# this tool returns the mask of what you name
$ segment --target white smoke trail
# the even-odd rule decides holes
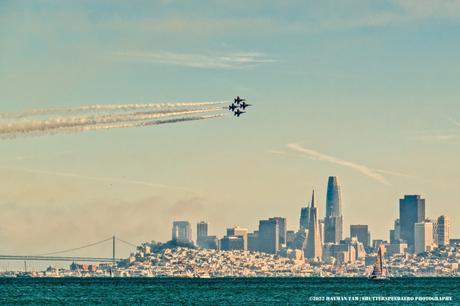
[[[144,121],[158,118],[180,116],[222,110],[222,107],[215,107],[211,108],[182,110],[175,111],[171,110],[148,112],[139,112],[124,114],[112,114],[92,116],[68,117],[60,117],[43,120],[36,120],[11,123],[0,125],[0,136],[16,136],[22,134],[51,131],[57,129],[73,128],[83,126],[89,126],[105,124],[119,124],[126,122]]]
[[[202,120],[224,117],[226,114],[213,114],[215,115],[195,116],[183,117],[167,119],[161,119],[152,121],[140,122],[131,122],[123,123],[103,124],[80,126],[71,127],[63,128],[58,128],[49,130],[33,131],[26,133],[7,134],[1,135],[0,133],[0,138],[6,139],[10,139],[22,136],[39,136],[61,134],[68,134],[85,132],[90,131],[111,129],[132,128],[142,127],[172,123],[176,123],[180,122]]]
[[[210,101],[208,102],[190,102],[168,103],[160,103],[152,104],[154,103],[140,104],[107,104],[89,105],[76,107],[60,108],[37,109],[28,111],[11,113],[0,113],[0,119],[16,119],[34,116],[45,115],[72,113],[97,112],[102,111],[124,111],[146,109],[154,110],[155,109],[167,109],[184,107],[191,108],[189,107],[207,106],[223,104],[228,101]]]

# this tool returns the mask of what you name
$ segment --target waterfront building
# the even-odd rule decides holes
[[[405,195],[403,199],[400,199],[399,207],[400,225],[400,238],[406,241],[408,245],[410,253],[414,251],[414,238],[415,240],[414,231],[414,224],[422,222],[425,220],[425,199],[423,199],[418,195]]]
[[[341,195],[340,186],[338,182],[338,178],[334,176],[330,176],[328,179],[327,191],[326,204],[326,213],[324,229],[324,242],[326,243],[330,242],[335,243],[339,243],[340,240],[342,240],[343,226],[343,220],[341,208]]]
[[[270,219],[268,220],[260,220],[259,223],[258,247],[258,251],[266,253],[276,254],[280,248],[279,247],[279,225],[277,219]]]
[[[441,215],[437,220],[437,242],[439,246],[445,246],[449,244],[449,220],[448,216],[444,215]]]
[[[321,259],[322,255],[322,243],[320,233],[319,221],[318,218],[317,209],[315,206],[314,190],[312,194],[311,204],[309,208],[310,212],[309,213],[308,229],[307,242],[305,252],[305,258],[314,259]]]
[[[370,247],[370,234],[368,229],[368,225],[350,225],[350,236],[351,238],[356,237],[360,243],[361,242],[366,247]]]
[[[414,228],[414,253],[417,254],[432,250],[434,244],[433,237],[433,224],[430,220],[425,220],[421,222],[415,223]]]
[[[192,230],[191,225],[189,221],[175,221],[173,222],[172,235],[172,240],[179,242],[186,243],[192,243]]]

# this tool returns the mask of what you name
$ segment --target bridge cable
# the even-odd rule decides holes
[[[96,242],[82,246],[74,248],[58,251],[51,252],[34,255],[35,256],[45,256],[52,255],[56,254],[65,253],[82,249],[101,244],[110,240],[112,240],[112,237]]]
[[[117,240],[124,243],[134,247],[137,247],[138,245],[131,243],[127,241],[121,239],[117,237],[116,236],[116,240]]]

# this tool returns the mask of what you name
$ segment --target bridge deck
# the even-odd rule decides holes
[[[104,258],[84,257],[80,257],[76,256],[72,257],[71,256],[67,257],[51,256],[29,256],[7,255],[0,255],[0,260],[14,260],[37,261],[72,261],[79,262],[77,261],[90,262],[117,262],[122,260],[123,259],[115,258]]]

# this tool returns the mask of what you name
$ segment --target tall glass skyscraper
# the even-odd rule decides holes
[[[180,242],[189,243],[193,242],[192,241],[192,230],[190,222],[186,221],[174,221],[173,223],[172,236],[172,240]]]
[[[326,212],[324,228],[324,243],[338,243],[342,240],[343,226],[343,220],[341,208],[341,198],[340,187],[338,182],[338,178],[334,176],[330,176],[328,179],[327,191],[326,206]]]
[[[279,249],[279,225],[278,220],[274,219],[270,219],[268,220],[260,220],[259,223],[258,246],[258,251],[266,253],[276,254]]]
[[[202,221],[198,223],[197,224],[197,245],[201,247],[204,247],[206,240],[208,236],[208,223],[203,221]]]
[[[414,231],[415,223],[419,223],[425,221],[425,199],[423,199],[418,195],[405,195],[403,199],[400,199],[399,209],[400,215],[400,238],[406,241],[410,252],[414,252]]]
[[[448,216],[444,215],[441,215],[437,220],[437,241],[439,246],[444,246],[449,244],[449,220]]]

